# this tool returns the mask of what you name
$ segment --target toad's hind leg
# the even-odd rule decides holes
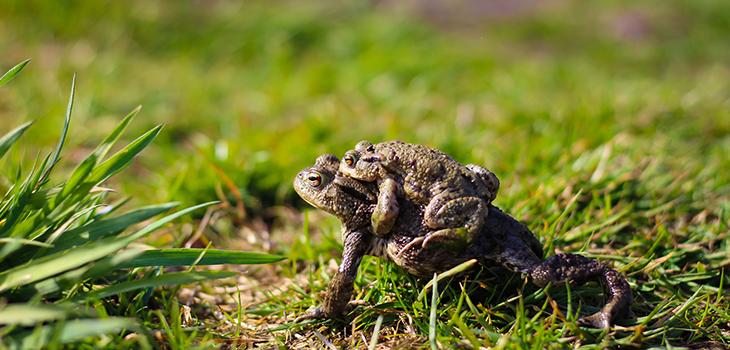
[[[448,200],[440,196],[436,196],[431,200],[424,213],[424,220],[427,226],[438,230],[427,235],[422,244],[423,248],[444,247],[448,249],[458,249],[472,244],[482,229],[488,210],[483,200],[477,197],[464,197]]]
[[[551,256],[533,270],[530,274],[532,281],[539,286],[543,287],[549,284],[568,283],[575,285],[582,284],[592,280],[601,282],[604,288],[605,293],[610,296],[605,306],[598,313],[577,320],[578,325],[603,329],[609,328],[612,320],[630,317],[630,306],[633,299],[628,282],[622,274],[602,262],[576,254],[563,253]]]

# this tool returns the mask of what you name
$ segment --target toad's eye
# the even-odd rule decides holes
[[[320,186],[322,182],[322,178],[321,175],[315,172],[311,172],[308,177],[309,185],[316,188],[316,187]]]
[[[356,162],[356,157],[352,155],[345,155],[343,159],[346,164],[350,166],[353,166]]]

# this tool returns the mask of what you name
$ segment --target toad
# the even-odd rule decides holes
[[[367,141],[360,141],[354,149],[347,152],[340,164],[340,170],[343,174],[364,182],[376,182],[379,188],[377,205],[371,218],[371,225],[376,236],[383,237],[390,232],[400,211],[398,198],[406,197],[418,204],[425,205],[423,216],[425,225],[434,230],[411,245],[421,244],[424,248],[443,246],[458,250],[471,244],[479,233],[488,213],[488,205],[496,197],[500,182],[495,175],[484,167],[474,164],[464,166],[443,152],[426,146],[395,141],[373,144]]]
[[[540,243],[528,228],[493,205],[487,204],[489,213],[473,242],[459,251],[443,247],[425,248],[418,246],[406,249],[414,241],[432,233],[433,229],[426,224],[427,205],[405,198],[399,198],[400,214],[395,218],[390,234],[385,237],[379,237],[373,234],[370,217],[376,208],[378,186],[372,183],[358,181],[339,173],[339,159],[330,153],[318,157],[315,164],[301,171],[294,179],[294,187],[297,193],[310,204],[339,218],[342,224],[343,254],[341,265],[330,283],[322,306],[297,318],[296,322],[311,319],[336,318],[348,310],[348,303],[352,294],[359,264],[364,255],[371,255],[395,263],[409,273],[419,276],[428,276],[446,271],[468,260],[475,259],[484,267],[500,266],[512,272],[525,274],[535,284],[541,287],[565,283],[583,284],[589,281],[599,281],[604,288],[604,294],[610,297],[603,308],[596,313],[579,319],[577,325],[604,329],[609,328],[613,320],[629,316],[632,297],[629,285],[624,276],[604,263],[578,254],[562,253],[551,256],[542,262],[543,251]]]

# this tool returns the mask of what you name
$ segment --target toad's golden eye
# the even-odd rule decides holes
[[[352,155],[346,155],[343,159],[346,164],[350,166],[353,166],[356,161],[355,157]]]
[[[322,178],[320,174],[315,172],[311,172],[308,177],[308,179],[310,186],[315,187],[315,188],[321,185],[322,181]]]

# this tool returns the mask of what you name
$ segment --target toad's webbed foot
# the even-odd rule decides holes
[[[475,238],[472,230],[465,228],[452,228],[448,229],[444,229],[428,234],[422,242],[422,247],[426,249],[439,248],[445,248],[451,250],[458,251],[471,244]]]
[[[307,320],[326,319],[333,318],[333,315],[329,315],[325,312],[323,307],[319,307],[314,310],[308,312],[296,318],[294,322],[297,323],[302,322]]]
[[[444,193],[433,198],[424,212],[424,221],[427,226],[437,230],[428,234],[422,244],[423,248],[429,249],[442,247],[451,250],[460,250],[473,243],[480,234],[485,219],[488,215],[488,209],[483,199],[476,197],[466,197],[452,198],[454,193]]]
[[[601,282],[609,299],[605,306],[598,313],[577,320],[578,325],[606,329],[610,327],[612,320],[628,317],[630,313],[630,306],[633,299],[628,282],[622,274],[600,261],[575,254],[567,253],[552,255],[530,273],[531,280],[539,286],[543,287],[551,283],[556,284],[569,283],[573,285],[585,283],[592,280]]]
[[[339,313],[335,312],[329,313],[325,311],[326,309],[324,306],[316,308],[317,309],[308,312],[296,318],[294,322],[299,323],[307,320],[326,319],[333,319],[339,316],[346,315],[350,313],[355,307],[368,304],[368,302],[364,300],[350,300],[345,306]]]

